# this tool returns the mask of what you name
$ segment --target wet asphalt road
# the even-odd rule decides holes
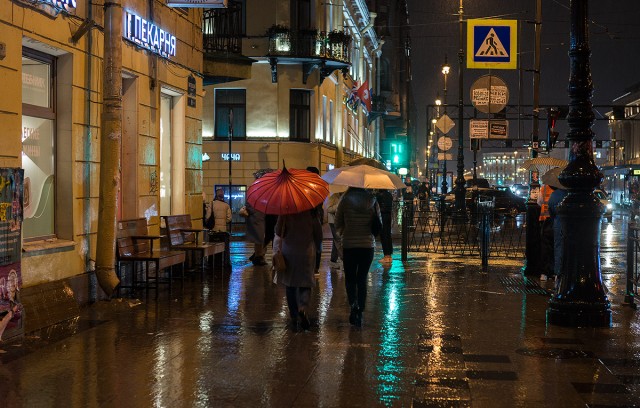
[[[158,298],[143,291],[84,309],[80,318],[37,333],[29,333],[23,341],[0,345],[6,352],[0,355],[0,407],[258,407],[619,407],[640,406],[640,325],[636,311],[622,305],[624,290],[626,220],[617,213],[611,225],[603,224],[602,272],[612,301],[613,327],[605,329],[560,328],[546,325],[545,309],[553,283],[524,282],[518,273],[523,261],[491,259],[489,273],[481,273],[480,260],[415,253],[404,266],[399,260],[399,240],[391,267],[381,266],[377,252],[369,279],[369,293],[362,330],[349,325],[343,272],[328,268],[329,241],[325,241],[321,272],[312,298],[314,326],[308,332],[291,330],[283,289],[272,283],[270,267],[255,267],[246,261],[252,250],[243,242],[232,242],[232,270],[196,274],[171,289],[161,287]]]

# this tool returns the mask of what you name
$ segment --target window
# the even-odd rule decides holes
[[[312,8],[310,0],[291,0],[291,9],[290,7],[291,15],[291,26],[294,31],[313,29],[311,24],[312,18]]]
[[[311,95],[310,91],[304,90],[296,90],[292,89],[290,92],[290,140],[306,141],[310,141],[310,105]]]
[[[215,89],[215,139],[228,139],[229,135],[232,134],[233,139],[246,139],[246,89]],[[232,115],[232,121],[229,120]]]
[[[55,235],[55,109],[54,102],[55,76],[55,58],[25,48],[22,59],[22,101],[23,105],[22,128],[22,167],[24,171],[24,184],[23,239],[47,238]]]

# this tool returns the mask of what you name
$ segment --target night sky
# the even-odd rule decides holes
[[[418,153],[423,154],[427,131],[425,127],[427,104],[433,104],[438,93],[443,96],[444,80],[440,70],[446,54],[452,68],[447,83],[447,103],[452,106],[450,115],[457,123],[458,87],[458,55],[459,45],[458,0],[408,0],[412,43],[411,49],[413,73],[412,84],[418,112]],[[591,62],[592,76],[594,84],[593,105],[610,105],[614,99],[624,94],[626,89],[640,82],[640,0],[616,0],[612,1],[591,1],[589,5]],[[569,72],[568,60],[570,20],[569,0],[542,0],[542,23],[540,105],[567,105],[569,101],[567,91]],[[491,18],[520,20],[519,56],[522,60],[522,70],[533,70],[534,26],[536,0],[464,0],[464,18]],[[518,105],[518,70],[493,70],[492,74],[500,77],[508,84],[510,94],[509,105]],[[465,104],[470,104],[469,91],[471,84],[480,76],[489,74],[489,70],[465,69],[463,89]],[[532,105],[533,73],[523,72],[521,100],[523,105]],[[608,139],[606,121],[599,121],[593,128],[598,139]],[[468,148],[468,121],[464,128],[466,167],[470,167]],[[530,121],[524,121],[520,136],[529,140],[531,129]],[[541,113],[540,137],[545,137],[546,117]],[[560,139],[564,139],[566,132],[566,121],[560,121]],[[510,138],[518,138],[518,127],[511,123]],[[602,115],[611,109],[603,107],[597,109]],[[457,141],[457,129],[449,134]],[[484,151],[503,150],[486,147]],[[530,107],[523,112],[531,114]],[[466,23],[464,29],[466,45]]]

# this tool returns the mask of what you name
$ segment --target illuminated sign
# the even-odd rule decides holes
[[[226,153],[221,153],[221,156],[222,160],[227,161],[229,161],[229,157],[231,157],[231,160],[234,161],[239,161],[241,160],[241,156],[240,153],[230,153],[232,154]]]
[[[636,176],[640,175],[640,169],[633,169],[633,175]]]
[[[64,11],[69,14],[74,15],[76,11],[77,5],[77,0],[43,0],[39,1],[27,0],[15,0],[18,2],[37,9],[53,17],[56,17],[60,11]]]
[[[167,5],[171,7],[188,7],[197,8],[195,7],[204,8],[226,8],[227,6],[228,0],[168,0]]]
[[[160,28],[151,22],[146,20],[139,16],[125,10],[124,15],[124,21],[123,34],[124,38],[143,48],[147,49],[164,57],[176,56],[176,37],[170,33]]]

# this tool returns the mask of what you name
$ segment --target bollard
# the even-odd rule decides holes
[[[634,302],[635,292],[634,287],[636,264],[637,258],[636,254],[637,238],[635,235],[636,231],[634,223],[628,223],[627,244],[627,277],[626,291],[624,299],[624,303],[635,309],[638,307]]]
[[[409,216],[406,204],[403,207],[402,220],[401,243],[401,258],[402,262],[407,262],[408,244],[409,220]]]
[[[483,209],[481,220],[481,229],[480,233],[481,237],[481,254],[482,268],[483,272],[487,272],[488,270],[489,247],[490,243],[490,221],[489,217],[490,215],[487,209]]]

